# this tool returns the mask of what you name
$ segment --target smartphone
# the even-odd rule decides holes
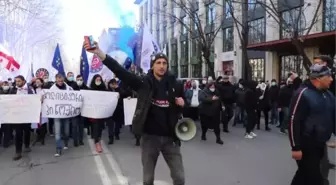
[[[94,43],[94,40],[92,36],[84,36],[85,43],[86,42],[90,44],[90,49],[95,49],[96,47]]]

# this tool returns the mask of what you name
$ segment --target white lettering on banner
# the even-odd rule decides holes
[[[83,97],[80,91],[57,90],[56,90],[43,90],[43,94],[42,99],[43,97],[42,112],[42,116],[48,118],[69,118],[77,116],[80,114],[82,103],[83,105]]]
[[[124,100],[123,98],[124,106],[124,111],[125,125],[132,125],[133,118],[134,116],[137,103],[137,98],[130,98],[132,99],[125,98]]]
[[[1,95],[0,98],[0,123],[16,124],[25,123],[34,123],[39,122],[40,118],[41,106],[41,96],[39,95]]]
[[[115,110],[118,103],[119,95],[119,93],[115,92],[96,91],[86,90],[82,90],[79,92],[81,92],[84,98],[81,114],[84,117],[90,118],[99,119],[107,118],[112,116]]]

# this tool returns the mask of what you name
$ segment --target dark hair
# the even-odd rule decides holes
[[[82,77],[82,75],[77,75],[76,78],[78,78]]]
[[[14,78],[16,79],[17,78],[23,80],[21,81],[25,81],[25,78],[21,75],[19,75]]]
[[[75,74],[72,72],[67,72],[67,75],[71,74]]]
[[[40,83],[44,83],[44,80],[41,78],[36,78],[35,83],[37,79],[38,80],[42,82]]]
[[[57,73],[55,76],[55,78],[64,78],[64,75],[60,73]]]
[[[106,86],[105,85],[102,77],[100,76],[102,75],[97,74],[95,75],[94,75],[92,79],[90,84],[90,88],[94,90],[106,90]],[[98,87],[95,83],[95,80],[98,78],[101,78],[102,82]]]
[[[271,82],[276,82],[276,79],[272,79]]]

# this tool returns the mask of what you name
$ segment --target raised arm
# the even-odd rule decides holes
[[[128,71],[123,67],[114,59],[100,50],[97,42],[94,42],[96,46],[96,48],[92,49],[91,50],[90,45],[84,42],[84,46],[87,51],[91,53],[96,54],[102,61],[102,63],[114,73],[115,73],[117,77],[127,85],[131,87],[133,90],[137,91],[143,84],[142,79],[134,74],[133,74]]]

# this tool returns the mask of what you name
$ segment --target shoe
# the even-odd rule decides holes
[[[115,138],[116,140],[120,140],[120,139],[119,135],[116,135]]]
[[[79,146],[78,141],[74,141],[74,147],[78,147]]]
[[[225,143],[219,138],[217,140],[216,138],[216,143],[222,145]]]
[[[96,150],[97,153],[101,153],[102,151],[101,144],[99,143],[97,143],[95,144]]]
[[[31,148],[30,147],[26,147],[23,151],[23,152],[27,153],[31,152]]]
[[[83,141],[79,141],[79,145],[83,146],[84,144],[84,142]]]
[[[250,135],[253,137],[257,137],[257,134],[253,133],[255,132],[250,132]]]
[[[202,135],[201,140],[206,141],[207,140],[206,135]]]
[[[108,145],[110,145],[114,144],[114,140],[112,136],[109,140]]]
[[[66,146],[63,147],[64,150],[68,150],[68,147]]]
[[[267,127],[264,129],[267,131],[271,131],[271,128]]]
[[[45,145],[45,139],[42,139],[41,142],[42,145]]]
[[[286,130],[284,129],[280,129],[280,133],[283,134],[287,134]]]
[[[14,161],[20,160],[22,158],[22,154],[20,153],[16,153],[13,158]]]
[[[253,136],[250,134],[246,133],[245,136],[246,139],[253,139]]]
[[[62,154],[62,149],[56,149],[56,153],[53,155],[56,157],[60,157]]]

